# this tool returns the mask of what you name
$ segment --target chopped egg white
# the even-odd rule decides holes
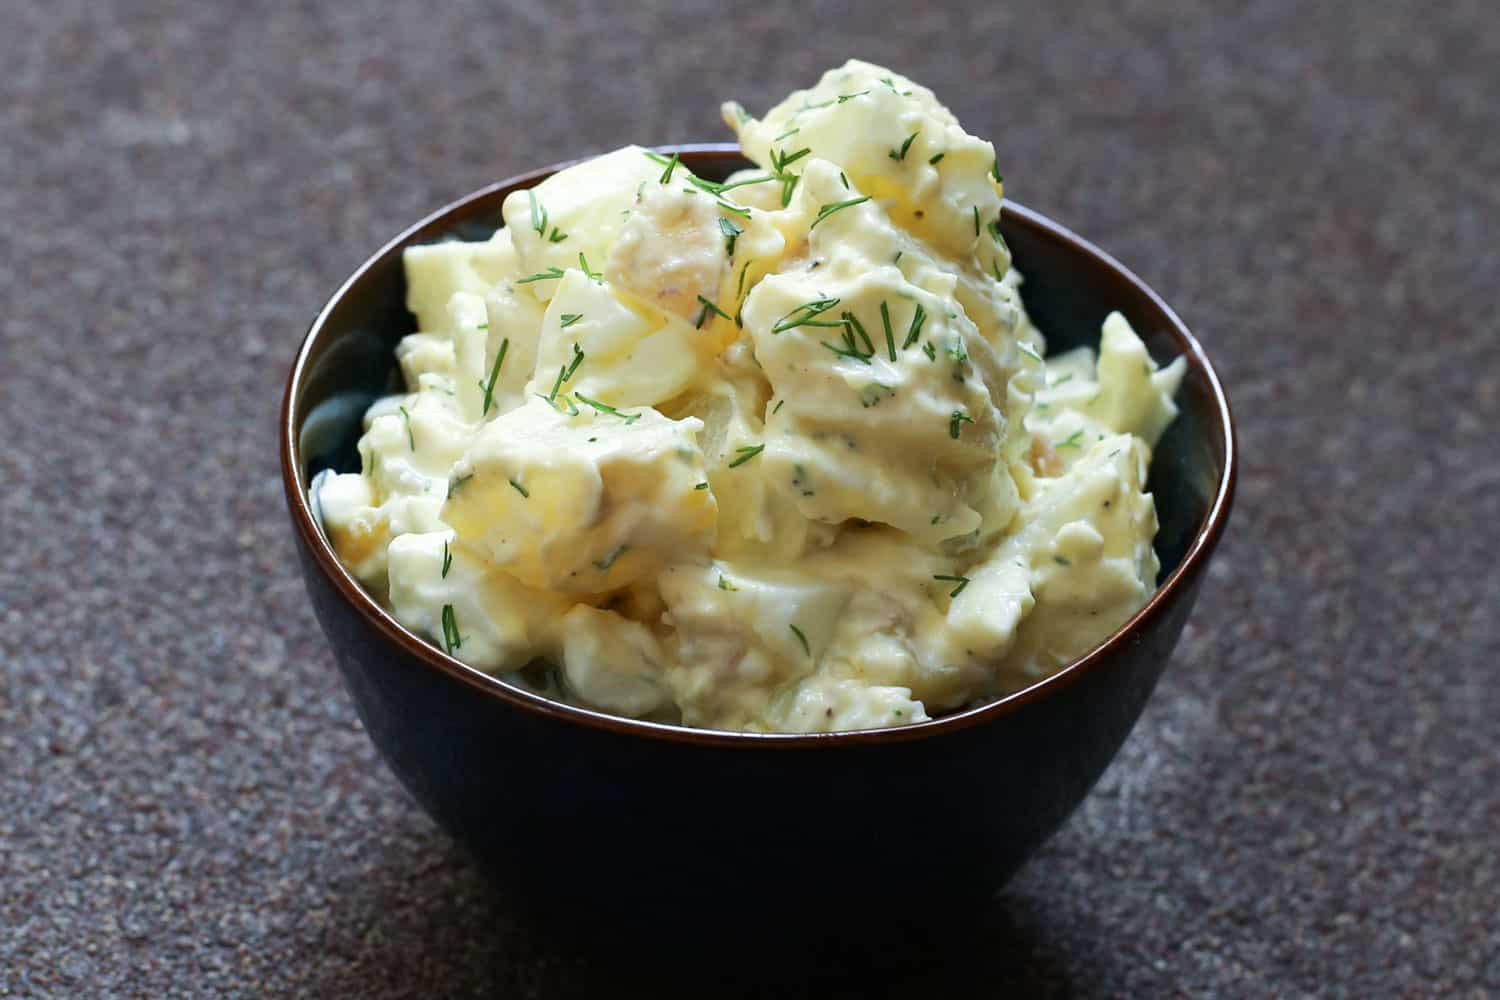
[[[563,697],[609,712],[710,728],[806,733],[904,725],[1020,688],[1077,659],[1143,605],[1156,585],[1155,507],[1144,487],[1152,448],[1172,418],[1183,361],[1159,368],[1121,314],[1106,318],[1098,352],[1083,347],[1044,361],[1045,341],[1027,318],[999,222],[1003,189],[991,144],[967,134],[931,92],[884,68],[853,60],[756,119],[732,103],[723,112],[755,166],[721,183],[696,179],[685,165],[633,146],[578,164],[504,200],[504,227],[484,243],[447,242],[405,251],[408,304],[417,326],[395,352],[409,391],[377,402],[366,415],[359,473],[318,477],[316,507],[339,558],[404,624],[476,668],[503,674],[546,663]]]

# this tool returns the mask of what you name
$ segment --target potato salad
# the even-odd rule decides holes
[[[503,225],[490,240],[409,247],[403,260],[415,330],[395,352],[408,391],[376,402],[365,415],[360,472],[319,476],[313,502],[339,559],[404,625],[470,666],[602,712],[713,729],[795,732],[856,730],[916,723],[1032,684],[1089,651],[1142,606],[1156,587],[1155,507],[1144,486],[1153,445],[1172,418],[1183,361],[1159,368],[1122,315],[1106,319],[1098,346],[1047,357],[1043,334],[1030,324],[1000,224],[1003,188],[992,144],[968,134],[929,90],[883,67],[852,60],[757,118],[731,102],[722,111],[753,167],[718,181],[695,176],[678,158],[631,146],[574,165],[504,199]]]

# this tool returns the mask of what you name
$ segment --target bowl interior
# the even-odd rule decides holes
[[[1139,280],[1097,249],[1038,214],[1007,201],[1001,229],[1025,278],[1022,291],[1026,306],[1053,351],[1098,342],[1101,322],[1112,309],[1124,313],[1159,363],[1186,354],[1190,365],[1177,399],[1181,412],[1158,444],[1147,485],[1155,495],[1160,526],[1156,542],[1163,582],[1180,566],[1192,547],[1207,545],[1215,510],[1225,511],[1231,487],[1231,440],[1227,405],[1206,357],[1173,312]],[[402,337],[414,331],[414,319],[406,310],[401,251],[406,246],[452,239],[485,240],[502,224],[500,206],[508,191],[533,185],[552,171],[546,170],[487,187],[436,213],[394,239],[348,280],[314,323],[300,366],[293,372],[287,404],[291,464],[299,481],[291,485],[304,496],[308,481],[321,470],[357,471],[362,412],[377,397],[403,389],[393,350]],[[733,145],[673,146],[697,175],[718,180],[748,164]]]

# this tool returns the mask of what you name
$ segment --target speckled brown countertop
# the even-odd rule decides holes
[[[0,533],[0,996],[597,996],[715,992],[713,982],[674,983],[670,941],[633,977],[590,956],[589,941],[541,939],[517,923],[373,756],[303,597],[278,484],[273,420],[284,373],[307,322],[326,295],[377,243],[448,198],[527,167],[628,142],[722,138],[714,102],[735,95],[756,109],[851,53],[886,62],[935,87],[972,130],[997,139],[1011,195],[1075,227],[1133,265],[1179,309],[1219,362],[1239,417],[1245,461],[1238,510],[1191,627],[1151,707],[1095,795],[1000,897],[979,953],[936,977],[892,986],[918,995],[1210,996],[1500,995],[1500,465],[1491,442],[1499,418],[1500,18],[1484,0],[1437,5],[1262,2],[1204,7],[1164,3],[867,5],[848,19],[806,3],[580,5],[523,3],[500,15],[469,5],[23,2],[0,12]]]

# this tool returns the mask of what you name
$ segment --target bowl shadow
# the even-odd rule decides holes
[[[513,902],[454,841],[434,829],[421,852],[392,853],[379,868],[386,876],[361,883],[343,895],[330,917],[331,939],[305,943],[296,960],[307,963],[298,978],[313,996],[434,997],[526,996],[554,1000],[607,997],[663,1000],[815,995],[826,997],[940,996],[953,998],[1072,997],[1075,991],[1063,960],[1028,915],[1025,901],[1002,893],[995,898],[980,922],[964,931],[954,929],[946,945],[905,950],[900,940],[889,942],[876,956],[833,953],[813,962],[755,951],[684,954],[669,941],[640,942],[628,934],[610,937],[520,916]]]

